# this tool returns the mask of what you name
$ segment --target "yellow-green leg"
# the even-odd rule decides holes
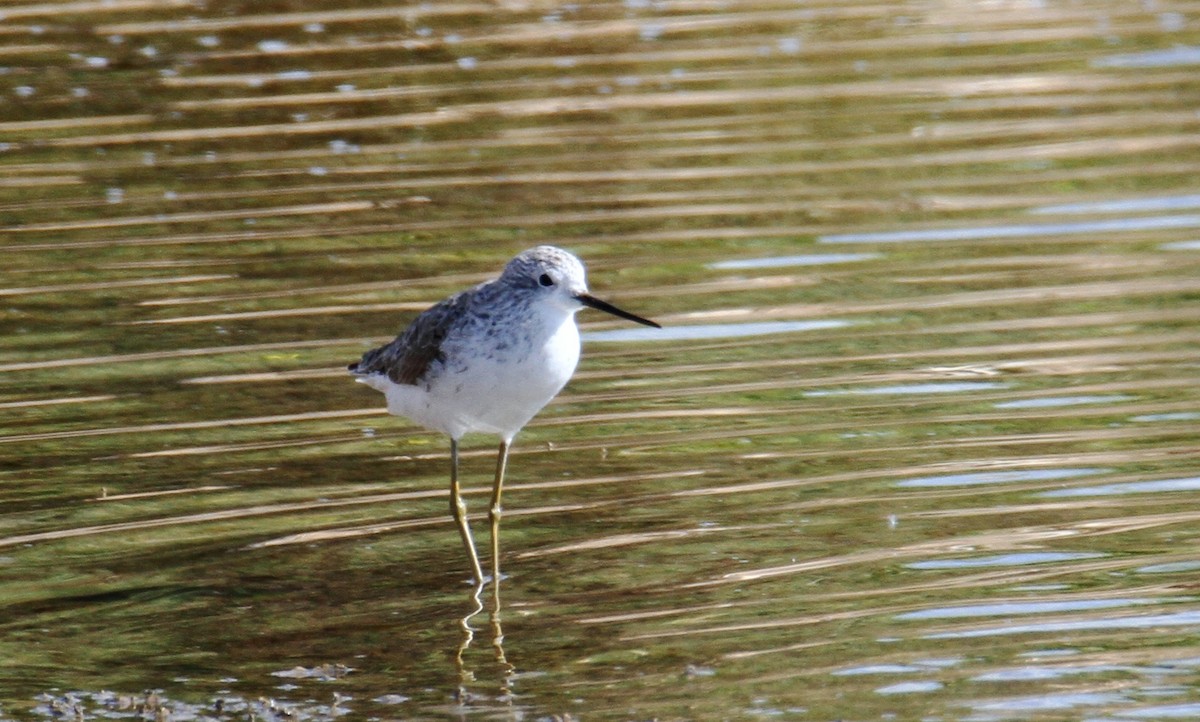
[[[474,578],[476,585],[481,585],[484,581],[481,567],[471,533],[466,514],[466,505],[461,496],[458,478],[458,440],[451,438],[451,496],[450,503],[451,513],[458,528],[471,562]]]
[[[499,526],[502,513],[501,500],[502,486],[507,463],[510,442],[506,440],[500,442],[489,517],[491,529],[492,579],[494,585],[498,585],[500,578],[500,559]]]

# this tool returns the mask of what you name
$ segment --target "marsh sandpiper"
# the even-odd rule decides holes
[[[458,480],[458,452],[460,439],[469,431],[497,435],[500,441],[490,509],[492,580],[499,580],[499,529],[502,487],[510,444],[517,433],[561,390],[576,369],[581,345],[574,314],[585,306],[658,329],[660,325],[589,295],[584,267],[576,255],[552,246],[540,246],[518,254],[507,264],[500,277],[453,295],[423,312],[393,342],[367,352],[348,369],[360,381],[385,394],[389,413],[406,417],[428,429],[450,436],[450,510],[469,556],[476,585],[483,585],[484,578],[469,526]]]

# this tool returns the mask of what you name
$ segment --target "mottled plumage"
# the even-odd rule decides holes
[[[461,319],[472,298],[474,291],[464,291],[448,298],[422,313],[398,337],[388,344],[367,352],[360,361],[350,364],[349,370],[359,376],[384,375],[397,384],[416,385],[421,382],[432,362],[445,360],[439,348],[456,319]]]
[[[592,297],[588,292],[583,264],[573,255],[553,246],[540,246],[517,255],[506,266],[500,277],[449,297],[419,315],[393,342],[365,353],[361,360],[348,366],[355,378],[385,394],[389,413],[409,418],[421,425],[451,437],[451,509],[473,563],[476,581],[483,582],[457,483],[457,451],[460,438],[468,432],[494,433],[501,440],[490,515],[492,526],[493,577],[498,578],[498,538],[499,502],[509,444],[522,427],[561,390],[573,373],[579,357],[580,342],[574,316],[584,305],[650,326],[658,325]]]

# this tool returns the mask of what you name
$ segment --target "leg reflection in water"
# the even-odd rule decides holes
[[[478,681],[475,672],[469,667],[466,659],[467,653],[475,637],[476,630],[471,624],[472,620],[484,610],[484,584],[477,585],[469,596],[470,612],[460,620],[461,636],[455,659],[459,682],[456,695],[459,706],[463,709],[477,705],[486,706],[497,702],[508,707],[513,707],[512,681],[515,675],[515,667],[507,660],[503,646],[504,637],[501,625],[500,583],[498,576],[491,585],[489,617],[489,628],[495,663],[498,668],[496,693],[492,694],[472,692],[468,686]]]

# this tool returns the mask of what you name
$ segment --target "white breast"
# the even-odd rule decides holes
[[[561,313],[540,320],[523,342],[481,349],[477,338],[474,347],[459,339],[448,339],[442,350],[450,358],[442,372],[426,386],[399,385],[384,377],[373,377],[364,381],[386,394],[389,413],[408,417],[422,426],[459,438],[470,431],[495,434],[508,441],[562,389],[575,370],[580,355],[580,341],[573,313]]]

